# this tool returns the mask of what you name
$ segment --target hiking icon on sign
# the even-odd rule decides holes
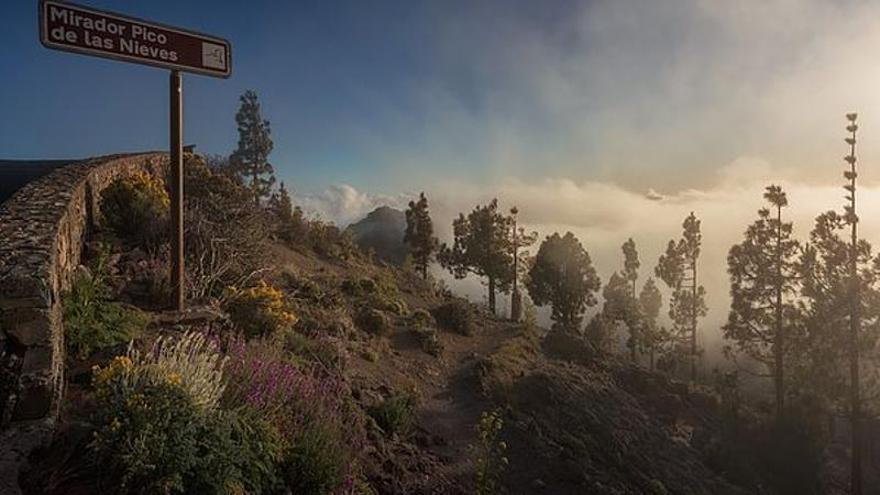
[[[224,46],[206,42],[202,42],[202,65],[207,68],[222,70],[226,70],[226,51]]]

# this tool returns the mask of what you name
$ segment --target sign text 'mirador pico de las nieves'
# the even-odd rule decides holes
[[[217,77],[228,77],[231,72],[231,48],[229,42],[216,37],[106,12],[65,2],[42,0],[40,4],[40,38],[43,44],[50,48],[156,66]]]

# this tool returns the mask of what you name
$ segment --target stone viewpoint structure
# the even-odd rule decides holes
[[[18,477],[22,465],[33,450],[46,445],[51,439],[64,391],[64,336],[61,296],[70,287],[74,273],[79,265],[83,246],[89,232],[100,221],[99,200],[101,191],[115,179],[138,172],[163,173],[168,161],[167,154],[155,152],[101,157],[80,161],[57,169],[20,189],[0,206],[0,494],[19,494]]]

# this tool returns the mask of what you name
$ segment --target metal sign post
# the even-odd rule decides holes
[[[40,42],[48,48],[122,61],[155,66],[170,69],[170,143],[171,249],[171,280],[173,288],[172,308],[179,310],[184,309],[184,268],[183,165],[182,132],[183,124],[181,71],[224,78],[231,75],[231,44],[224,39],[183,29],[56,0],[41,0],[39,6]]]

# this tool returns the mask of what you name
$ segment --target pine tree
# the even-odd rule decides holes
[[[268,197],[275,182],[274,170],[268,159],[273,149],[273,143],[271,136],[270,123],[262,118],[257,94],[249,89],[240,98],[241,105],[236,115],[236,120],[239,136],[238,146],[230,158],[230,167],[247,182],[258,206],[261,200]]]
[[[630,352],[631,359],[635,362],[637,349],[640,343],[636,340],[641,322],[641,317],[636,299],[632,298],[631,286],[624,271],[613,273],[603,288],[602,293],[604,302],[602,312],[605,323],[614,329],[620,328],[621,325],[625,327],[629,336],[626,344]]]
[[[444,245],[440,250],[438,259],[443,267],[447,269],[458,279],[465,278],[469,273],[486,278],[488,287],[488,300],[489,308],[494,314],[496,307],[496,291],[507,292],[512,282],[513,264],[510,233],[512,224],[512,219],[498,211],[498,199],[493,199],[488,205],[478,206],[466,216],[462,213],[453,223],[454,242],[452,247]]]
[[[288,191],[283,181],[281,181],[278,191],[273,191],[268,201],[267,208],[272,218],[275,232],[278,237],[285,240],[292,240],[294,216],[294,211],[291,199]]]
[[[532,299],[537,305],[551,304],[552,310],[551,318],[555,324],[572,331],[579,328],[586,308],[596,304],[595,292],[599,290],[601,283],[592,265],[590,257],[581,244],[570,231],[562,237],[557,233],[547,237],[541,244],[529,273],[527,288]]]
[[[692,211],[682,224],[683,230],[682,238],[677,242],[670,240],[665,253],[660,258],[654,273],[673,291],[670,303],[669,315],[673,322],[675,335],[688,347],[691,380],[695,381],[697,376],[696,359],[698,353],[697,344],[697,319],[706,315],[707,309],[705,305],[705,289],[698,283],[697,266],[701,244],[700,222]]]
[[[423,278],[427,280],[429,264],[433,261],[439,243],[433,233],[433,226],[428,209],[428,201],[423,191],[417,201],[410,201],[409,206],[405,213],[407,225],[403,240],[408,247],[416,270]]]
[[[631,296],[634,300],[636,297],[636,283],[638,279],[638,270],[640,266],[640,263],[635,243],[633,239],[629,238],[621,247],[624,254],[624,268],[623,273],[625,278],[630,285],[631,291]]]
[[[538,236],[536,232],[527,233],[523,227],[518,227],[517,222],[518,208],[515,206],[510,209],[512,225],[512,232],[513,272],[513,276],[511,296],[511,321],[519,321],[522,316],[522,299],[519,290],[519,282],[521,273],[525,264],[520,261],[524,258],[528,258],[528,250],[520,255],[520,249],[527,248],[536,242]]]
[[[844,178],[850,181],[843,187],[848,193],[846,198],[849,203],[845,208],[844,221],[851,229],[849,261],[850,303],[849,320],[850,324],[849,343],[850,375],[850,403],[852,446],[851,490],[852,495],[862,495],[862,432],[860,385],[859,347],[861,324],[860,319],[861,299],[858,269],[858,217],[856,207],[856,150],[857,114],[852,113],[845,115],[849,123],[846,129],[851,135],[845,139],[850,146],[850,153],[844,158],[850,169],[844,172]]]
[[[669,338],[668,333],[665,328],[659,326],[657,321],[662,305],[662,295],[653,278],[648,278],[643,286],[638,299],[641,318],[641,330],[640,334],[641,342],[641,347],[648,351],[650,369],[653,371],[655,366],[655,356]]]
[[[629,285],[628,298],[627,296],[629,312],[625,321],[629,334],[629,340],[628,345],[631,355],[631,360],[635,363],[639,345],[641,341],[639,334],[641,326],[641,319],[636,294],[636,285],[638,278],[638,271],[640,264],[634,239],[630,238],[622,245],[622,249],[624,256],[624,268],[622,274]]]
[[[786,392],[784,376],[785,372],[786,337],[796,312],[795,299],[798,293],[799,279],[797,271],[797,257],[800,251],[798,242],[792,238],[792,222],[782,222],[782,209],[788,205],[786,195],[780,186],[772,185],[766,188],[764,196],[770,207],[758,210],[758,219],[746,229],[744,240],[731,248],[728,257],[728,272],[731,278],[731,308],[727,323],[723,328],[725,337],[735,342],[739,351],[762,363],[770,369],[773,380],[776,400],[776,414],[779,419],[783,413]]]

